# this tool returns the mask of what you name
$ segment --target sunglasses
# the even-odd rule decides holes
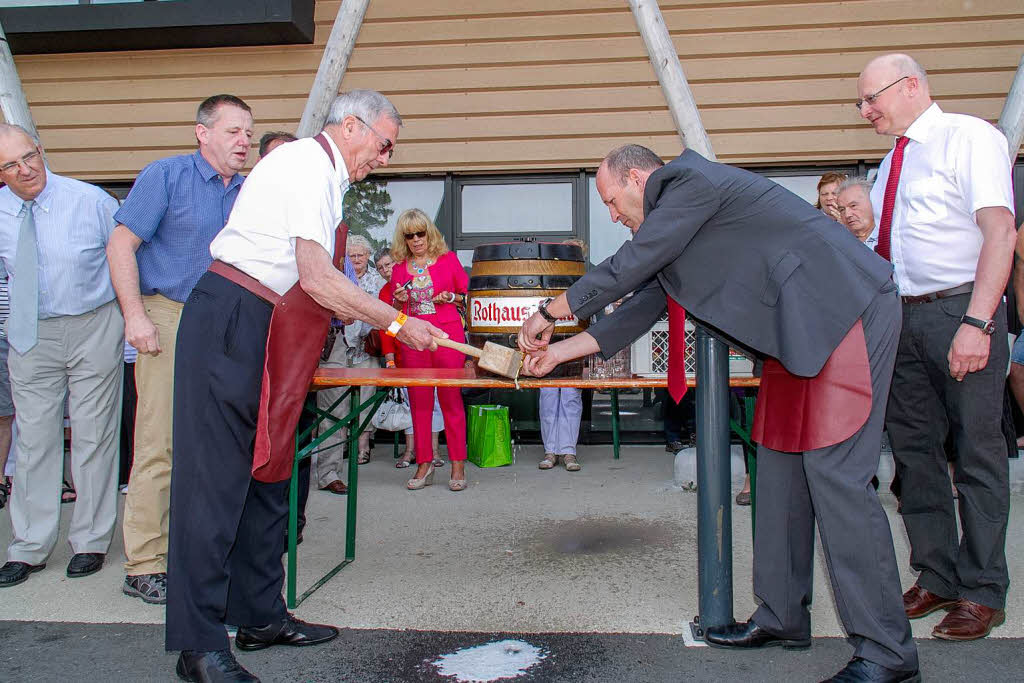
[[[424,238],[427,234],[427,230],[422,230],[417,232],[411,233],[405,233],[405,239],[409,240],[415,238]]]
[[[383,142],[382,146],[378,149],[378,156],[387,154],[388,158],[392,158],[394,150],[394,142],[390,139],[382,135],[374,128],[360,117],[354,114],[351,115],[365,126],[379,138]]]

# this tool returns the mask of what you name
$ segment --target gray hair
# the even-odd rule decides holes
[[[385,256],[391,257],[391,253],[390,246],[384,246],[375,253],[373,259],[373,263],[376,265]]]
[[[870,194],[873,184],[866,176],[852,176],[841,182],[836,191],[837,196],[841,193],[847,190],[860,187],[868,197]]]
[[[387,116],[398,126],[402,126],[402,119],[395,107],[388,98],[376,91],[365,89],[357,89],[342,93],[332,103],[325,125],[339,124],[348,116],[352,115],[360,119],[368,125],[372,125],[380,116]]]
[[[21,133],[31,140],[37,146],[41,145],[39,139],[22,126],[17,124],[4,123],[0,123],[0,134],[5,136],[17,133]]]
[[[373,251],[372,247],[368,239],[362,235],[354,234],[347,237],[346,250],[359,249],[365,250],[368,255],[372,255]]]
[[[630,168],[645,171],[653,171],[665,165],[662,159],[650,149],[637,144],[627,144],[614,149],[606,155],[603,163],[621,186],[628,180]]]

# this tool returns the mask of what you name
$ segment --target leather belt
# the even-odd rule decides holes
[[[219,260],[215,260],[209,267],[209,271],[219,275],[240,286],[264,301],[274,306],[278,305],[282,297],[275,292],[247,274],[235,267]]]
[[[929,303],[939,299],[965,294],[972,293],[974,282],[969,282],[959,286],[923,295],[913,296],[901,296],[902,303],[907,304],[916,304]]]

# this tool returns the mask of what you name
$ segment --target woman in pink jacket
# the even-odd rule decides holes
[[[425,319],[444,331],[455,341],[465,342],[465,335],[458,307],[464,305],[469,278],[454,252],[449,251],[442,235],[430,219],[420,209],[410,209],[399,215],[392,245],[392,256],[395,262],[391,278],[396,306],[400,305],[406,315]],[[466,487],[465,467],[466,453],[466,421],[460,387],[438,387],[436,391],[444,419],[446,438],[451,469],[449,490],[462,492]],[[407,484],[408,490],[419,490],[432,483],[434,471],[431,446],[431,420],[434,387],[409,387],[410,407],[412,414],[417,471]],[[462,368],[465,361],[464,354],[441,346],[435,351],[417,351],[403,345],[400,356],[402,366],[412,368]]]

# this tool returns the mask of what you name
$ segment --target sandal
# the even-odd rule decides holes
[[[406,451],[395,464],[395,468],[408,468],[414,460],[414,455]]]
[[[371,458],[369,451],[359,452],[357,463],[361,465],[369,463]]]
[[[76,502],[77,498],[77,494],[74,488],[67,480],[63,480],[61,494],[61,504]]]
[[[432,465],[436,468],[441,467],[445,467],[446,461],[439,456],[435,454],[435,455],[432,461]]]
[[[545,453],[544,457],[538,464],[538,468],[543,470],[552,469],[557,463],[558,458],[557,454],[551,453]]]

